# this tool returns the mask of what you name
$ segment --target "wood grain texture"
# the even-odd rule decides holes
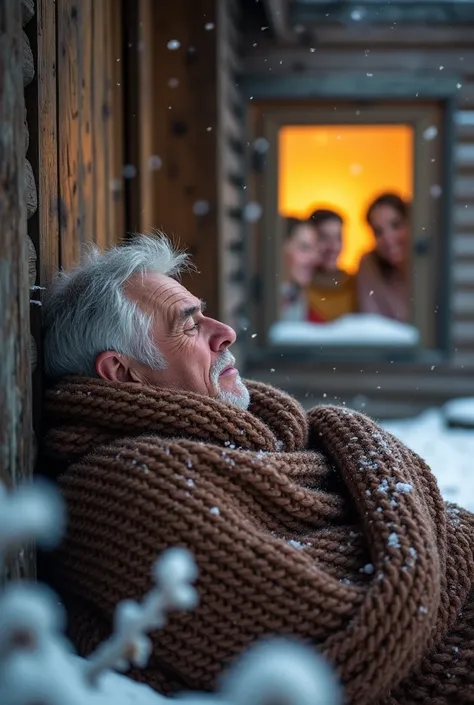
[[[122,23],[122,17],[117,8],[115,0],[106,0],[107,26],[106,40],[107,56],[106,83],[106,92],[107,104],[110,109],[110,116],[107,122],[107,151],[106,155],[108,180],[104,185],[108,202],[109,220],[107,239],[107,245],[112,245],[125,238],[125,225],[123,175],[124,157],[124,120],[123,69],[122,44],[123,40]]]
[[[58,51],[57,84],[58,101],[57,105],[59,130],[58,137],[59,203],[61,266],[68,268],[79,260],[81,237],[81,222],[79,185],[80,163],[80,140],[79,136],[80,92],[78,64],[79,44],[82,39],[79,33],[79,23],[80,13],[76,0],[60,0],[57,5],[57,47]]]
[[[44,287],[48,286],[60,264],[59,249],[59,206],[58,161],[57,94],[56,35],[56,9],[49,0],[37,0],[36,27],[37,49],[37,70],[36,95],[32,96],[36,109],[35,134],[36,146],[36,169],[39,206],[36,238],[39,255],[39,284]],[[42,109],[37,109],[38,104]]]
[[[95,198],[94,235],[93,240],[101,247],[106,247],[108,240],[109,224],[108,201],[108,178],[107,161],[105,154],[108,146],[106,126],[109,120],[110,108],[106,99],[106,42],[107,22],[104,2],[99,3],[94,2],[92,12],[92,27],[93,35],[92,48],[94,59],[93,104],[93,133],[94,167],[93,173]]]
[[[100,69],[93,60],[92,47],[92,28],[91,24],[92,12],[92,0],[82,0],[78,5],[78,32],[79,40],[77,45],[78,53],[77,68],[78,72],[79,98],[79,147],[78,164],[79,168],[78,177],[79,213],[80,225],[77,230],[82,244],[94,240],[94,218],[96,193],[94,188],[93,175],[93,163],[94,159],[92,129],[93,131],[93,94],[92,87],[96,69]],[[96,158],[101,159],[100,151]],[[98,5],[104,5],[103,0]]]
[[[19,484],[32,474],[31,381],[29,372],[30,344],[29,321],[27,240],[21,234],[26,232],[24,136],[23,131],[24,109],[22,62],[21,4],[16,0],[3,0],[0,4],[0,124],[10,128],[0,130],[0,211],[2,219],[0,257],[0,414],[0,480],[11,487]],[[21,551],[7,567],[7,578],[17,578],[32,573],[31,556],[29,551]]]
[[[189,249],[200,273],[198,277],[184,277],[182,282],[207,302],[210,315],[217,315],[219,310],[218,261],[217,174],[217,34],[215,29],[205,30],[206,23],[216,23],[216,0],[198,0],[192,3],[180,0],[161,5],[148,0],[141,0],[140,5],[137,66],[136,80],[140,86],[138,105],[127,108],[138,111],[138,158],[140,178],[140,198],[135,219],[141,230],[162,229],[173,239]],[[155,170],[150,168],[150,160],[158,156],[163,166]],[[170,50],[167,43],[172,39],[180,40],[179,49]],[[205,212],[200,215],[195,211],[199,201],[203,203]]]

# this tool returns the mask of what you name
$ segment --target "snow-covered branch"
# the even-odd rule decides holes
[[[25,582],[9,584],[0,595],[0,683],[1,705],[32,705],[39,702],[43,705],[168,705],[171,701],[150,689],[110,670],[127,668],[130,662],[138,666],[146,665],[152,646],[146,633],[164,627],[169,609],[192,609],[197,603],[197,593],[193,585],[198,573],[192,555],[183,549],[168,549],[153,567],[154,586],[141,603],[128,599],[116,607],[114,633],[86,660],[77,657],[64,635],[65,614],[55,595],[46,587]],[[217,694],[183,694],[178,700],[189,705],[270,705],[283,702],[287,705],[339,705],[341,701],[339,689],[331,670],[315,653],[299,644],[283,639],[255,645],[223,678]],[[50,486],[41,484],[28,486],[9,494],[0,486],[0,561],[7,551],[25,541],[35,540],[45,546],[52,546],[61,538],[65,514],[59,494]]]
[[[146,666],[152,647],[152,643],[145,633],[165,626],[167,610],[176,609],[193,609],[198,601],[196,590],[191,583],[197,579],[197,568],[191,555],[184,549],[174,548],[167,551],[156,563],[153,570],[156,586],[150,591],[141,604],[132,600],[124,600],[116,608],[114,623],[114,632],[110,638],[98,647],[95,653],[90,656],[86,663],[85,672],[88,682],[95,683],[102,672],[110,668],[121,670],[128,668],[129,662],[139,667]]]

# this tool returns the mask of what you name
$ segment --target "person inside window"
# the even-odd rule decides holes
[[[384,193],[375,199],[368,208],[366,218],[373,231],[375,239],[375,248],[362,257],[356,278],[359,309],[361,313],[375,313],[402,322],[409,322],[409,284],[407,268],[407,246],[409,235],[409,206],[400,196],[390,193]]]
[[[313,224],[316,230],[319,255],[319,262],[308,290],[308,320],[312,322],[330,322],[346,314],[355,312],[356,306],[356,294],[354,277],[339,267],[338,263],[343,243],[343,217],[335,211],[324,209],[317,209],[310,215],[309,222]]]
[[[281,287],[281,296],[280,319],[288,321],[302,321],[307,320],[307,301],[306,290],[312,279],[314,271],[319,262],[319,256],[317,246],[315,229],[312,224],[296,218],[291,217],[286,219],[286,225],[283,248],[283,283]]]

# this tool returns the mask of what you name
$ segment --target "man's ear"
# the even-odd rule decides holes
[[[123,357],[115,351],[107,351],[102,353],[97,357],[95,365],[96,371],[99,377],[107,381],[124,382],[135,381],[130,378],[129,367],[127,359]]]

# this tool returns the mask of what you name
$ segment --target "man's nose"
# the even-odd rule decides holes
[[[211,349],[215,352],[221,352],[227,349],[235,342],[237,335],[233,328],[224,323],[212,319],[212,323],[214,329],[211,336]]]

